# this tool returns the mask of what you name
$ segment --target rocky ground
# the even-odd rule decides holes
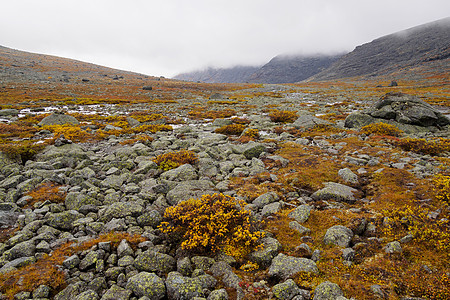
[[[435,243],[449,241],[448,207],[428,198],[431,177],[449,171],[448,150],[436,155],[403,151],[395,145],[396,138],[362,132],[359,127],[385,120],[403,130],[399,138],[450,138],[449,119],[428,104],[397,94],[386,97],[375,106],[372,98],[360,101],[350,101],[344,96],[325,97],[289,86],[268,85],[258,89],[224,92],[209,99],[178,99],[176,103],[87,106],[77,113],[127,117],[127,126],[136,127],[143,125],[131,116],[131,112],[147,110],[167,117],[151,124],[172,126],[172,130],[146,133],[148,139],[126,143],[138,135],[133,133],[113,134],[120,124],[108,125],[106,138],[92,142],[77,142],[40,127],[31,139],[36,143],[55,138],[53,143],[25,162],[0,152],[0,222],[3,227],[0,249],[0,276],[5,280],[1,289],[4,298],[25,299],[279,299],[411,299],[428,298],[431,292],[398,285],[398,280],[409,278],[394,275],[386,266],[404,262],[411,271],[417,266],[427,276],[450,276],[443,269],[449,262],[423,262],[412,257],[424,249],[419,235],[409,228],[390,234],[387,229],[396,219],[385,211],[403,207],[395,201],[406,203],[405,195],[428,211],[424,223],[442,231]],[[166,208],[186,200],[220,192],[245,201],[266,234],[261,241],[264,247],[240,261],[221,253],[191,253],[170,242],[159,229]],[[99,130],[74,113],[80,108],[75,105],[52,104],[47,109],[63,110],[67,114],[45,115],[39,126],[70,123],[79,128]],[[164,171],[152,160],[160,154],[189,149],[197,155],[199,161]],[[235,117],[247,119],[246,129],[256,129],[260,135],[247,139],[239,136],[216,133],[216,129],[232,124]],[[0,110],[3,122],[8,125],[20,121],[25,112],[38,114],[42,110],[25,111],[20,107]],[[295,121],[288,123],[271,120],[270,109],[295,112]],[[195,118],[195,112],[222,111],[233,109],[232,117]],[[34,193],[44,183],[57,187],[39,201],[32,202]],[[384,178],[399,180],[399,191],[378,186]],[[443,279],[444,288],[438,284],[433,288],[441,298],[448,290]],[[384,270],[362,276],[363,269],[375,271],[374,263]],[[28,277],[44,280],[38,286],[27,283]],[[257,270],[247,271],[244,266],[249,263],[257,264]],[[435,259],[445,258],[448,253],[436,250]],[[58,201],[53,201],[52,195],[62,195]],[[34,266],[27,274],[19,271]]]

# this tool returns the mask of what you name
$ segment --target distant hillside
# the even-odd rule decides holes
[[[314,56],[294,55],[290,56],[284,55],[279,55],[270,60],[269,62],[261,67],[245,66],[238,66],[230,68],[209,68],[205,70],[196,71],[179,74],[174,79],[193,81],[197,81],[213,83],[241,83],[245,82],[262,83],[291,83],[301,81],[327,68],[342,55],[329,56],[325,55],[312,55]]]
[[[54,81],[68,82],[74,80],[79,81],[84,78],[94,79],[95,78],[104,78],[108,77],[112,79],[121,79],[125,77],[129,77],[156,78],[140,74],[110,68],[76,60],[49,55],[32,53],[13,49],[2,46],[0,46],[0,80],[3,81],[47,81],[51,78]]]
[[[426,68],[428,64],[432,63],[435,71],[449,72],[450,42],[450,17],[440,20],[415,27],[379,38],[369,43],[364,44],[355,48],[355,50],[342,57],[329,68],[310,78],[310,80],[317,81],[323,81],[349,77],[369,75],[376,76],[389,74],[397,71],[403,68],[420,67]]]
[[[183,73],[178,75],[174,77],[174,79],[192,81],[197,81],[211,83],[237,83],[246,82],[248,77],[255,72],[261,67],[257,66],[236,66],[231,68],[210,68],[203,70],[196,71]]]
[[[253,74],[247,79],[248,82],[263,83],[289,83],[298,82],[306,79],[311,76],[312,76],[329,67],[333,63],[339,59],[342,55],[317,55],[309,56],[305,55],[287,56],[280,55],[275,57]]]

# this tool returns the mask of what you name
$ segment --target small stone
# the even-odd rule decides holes
[[[329,282],[330,281],[325,281],[318,285],[314,291],[314,296],[313,300],[337,300],[338,297],[343,296],[343,293],[341,289],[337,284]]]
[[[402,252],[402,248],[400,242],[396,241],[388,243],[385,247],[385,252],[389,254],[397,253],[401,253]]]
[[[348,228],[341,225],[337,225],[328,229],[323,239],[325,244],[333,244],[342,247],[348,247],[350,244],[351,240],[353,236],[353,232],[349,229]]]

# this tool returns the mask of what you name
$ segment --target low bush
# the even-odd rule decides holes
[[[33,159],[35,155],[45,148],[45,143],[40,144],[36,144],[32,142],[27,140],[19,141],[6,141],[0,139],[0,152],[2,152],[12,159],[20,159],[24,164],[28,160]]]
[[[435,139],[433,140],[429,140],[417,138],[407,138],[405,139],[401,139],[396,142],[396,146],[397,146],[406,151],[412,151],[418,153],[433,155],[437,155],[446,152],[450,152],[450,139],[446,138]]]
[[[445,203],[450,204],[450,175],[438,174],[433,178],[433,191],[435,195],[436,199]]]
[[[165,171],[176,168],[184,164],[195,164],[198,160],[197,156],[194,152],[187,150],[181,150],[176,152],[171,152],[159,155],[155,158],[153,160],[158,166],[161,169]]]
[[[54,203],[62,203],[65,199],[66,193],[61,191],[60,188],[61,186],[51,182],[41,184],[34,189],[26,194],[32,198],[28,201],[28,205],[31,206],[38,202],[50,201]]]
[[[387,123],[380,122],[378,123],[374,123],[364,126],[361,128],[361,132],[367,134],[367,135],[372,134],[384,136],[399,136],[404,132],[395,126]]]
[[[215,132],[220,134],[233,135],[240,135],[245,129],[246,128],[245,125],[239,124],[231,124],[229,125],[225,125],[221,127],[216,129]]]
[[[283,123],[291,123],[295,121],[298,117],[296,112],[294,111],[286,111],[274,110],[269,113],[269,118],[270,118],[272,122]]]
[[[252,220],[250,211],[244,209],[245,202],[237,200],[233,197],[221,194],[214,194],[212,195],[205,195],[198,199],[192,199],[178,203],[178,205],[167,208],[164,215],[164,219],[160,226],[161,230],[174,240],[181,243],[181,248],[197,253],[214,253],[218,251],[222,251],[229,255],[239,259],[243,258],[252,251],[258,248],[259,244],[259,240],[264,234],[257,230],[257,223]]]

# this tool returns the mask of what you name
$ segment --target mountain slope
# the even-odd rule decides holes
[[[275,57],[248,78],[248,82],[263,83],[292,83],[301,81],[327,68],[342,55],[318,55],[308,56],[304,55],[288,56],[279,55]]]
[[[415,27],[379,38],[373,41],[357,47],[351,52],[341,58],[329,68],[310,78],[310,80],[321,81],[350,77],[367,75],[376,76],[389,74],[408,67],[425,67],[428,63],[433,62],[433,66],[439,71],[439,68],[448,69],[448,59],[450,56],[450,17],[440,20]]]
[[[246,82],[248,77],[252,74],[259,69],[259,66],[237,66],[230,68],[210,68],[203,70],[183,73],[178,75],[174,77],[174,79],[192,81],[199,81],[209,83],[233,83]]]

